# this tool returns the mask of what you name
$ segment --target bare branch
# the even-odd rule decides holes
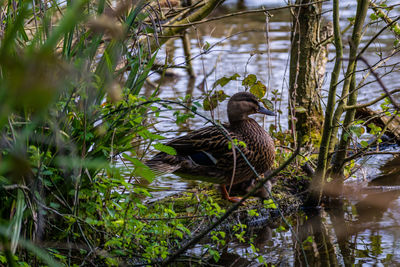
[[[394,20],[389,23],[384,27],[369,40],[369,41],[361,50],[358,55],[359,58],[366,50],[377,37],[381,34],[388,28],[395,24],[396,25],[397,25],[396,21],[400,20],[400,16]]]
[[[391,155],[400,155],[400,152],[398,151],[369,151],[371,152],[367,152],[363,154],[363,156],[372,155],[382,155],[386,154]]]
[[[345,105],[344,110],[349,110],[362,108],[370,106],[378,102],[392,94],[399,92],[400,92],[400,88],[396,89],[395,89],[389,92],[389,94],[385,93],[385,94],[379,97],[374,100],[370,101],[370,102],[358,105],[346,106]]]
[[[398,110],[400,110],[400,107],[398,103],[396,102],[391,94],[378,75],[377,74],[372,68],[371,66],[365,58],[361,55],[357,58],[360,60],[369,68],[371,72],[375,77],[377,81],[383,90],[389,98],[391,102],[396,108]]]
[[[267,9],[261,9],[242,11],[233,13],[226,15],[216,17],[199,21],[185,24],[175,25],[163,25],[163,27],[187,27],[204,23],[208,22],[227,18],[242,15],[256,13],[261,13],[275,11],[284,9],[289,8],[293,8],[307,6],[322,2],[326,2],[329,0],[323,0],[319,1],[316,1],[311,3],[292,5],[290,5],[279,7]]]

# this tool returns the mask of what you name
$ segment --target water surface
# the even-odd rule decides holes
[[[347,195],[319,211],[303,211],[289,218],[294,230],[293,234],[283,222],[284,230],[277,230],[279,225],[251,230],[257,233],[256,245],[259,250],[258,255],[262,255],[266,261],[277,266],[296,265],[305,265],[305,254],[309,265],[325,266],[329,263],[333,265],[382,266],[394,266],[400,264],[400,238],[399,234],[400,206],[399,191],[394,190],[389,192],[377,191],[363,192],[360,187],[355,187],[355,193]],[[194,100],[202,101],[201,96],[212,89],[214,81],[224,76],[230,76],[236,73],[243,77],[247,74],[256,74],[259,80],[267,85],[270,97],[275,89],[281,94],[282,101],[276,103],[275,108],[281,110],[282,114],[276,119],[256,116],[257,120],[267,126],[272,123],[279,124],[285,130],[287,123],[287,99],[291,17],[287,9],[273,12],[268,24],[263,13],[240,16],[217,21],[190,29],[191,48],[193,57],[192,63],[197,77],[191,80],[183,68],[174,68],[175,77],[163,79],[159,97],[175,99],[190,94]],[[257,262],[248,245],[232,240],[219,263],[224,266],[257,266]],[[375,156],[356,162],[362,167],[351,179],[350,185],[365,185],[381,174],[379,167],[393,156]],[[197,183],[185,181],[173,175],[158,178],[151,186],[164,189],[154,193],[154,197],[161,198],[189,188]],[[384,32],[363,55],[372,64],[392,53],[394,40],[391,32]],[[163,132],[168,137],[173,138],[191,129],[197,129],[205,125],[205,121],[197,116],[179,129],[170,114],[165,114],[166,118],[157,124],[157,129]],[[284,1],[253,0],[243,1],[230,0],[214,13],[218,15],[239,10],[276,7],[282,5]],[[157,60],[179,66],[185,66],[181,39],[177,39],[167,44],[160,52]],[[381,74],[391,72],[381,79],[390,90],[398,87],[399,68],[400,56],[396,54],[377,71]],[[382,93],[382,89],[375,83],[371,83],[375,79],[370,75],[365,81],[359,95],[360,102],[366,102]],[[347,26],[349,18],[355,17],[356,1],[340,1],[341,9],[341,28]],[[333,65],[334,52],[330,46],[329,62],[326,67],[326,80],[322,89],[322,96],[325,97]],[[372,24],[366,31],[360,47],[364,47],[369,39],[383,26]],[[227,94],[231,95],[243,89],[240,81],[233,81],[223,88]],[[221,105],[214,113],[215,119],[227,121],[225,106]],[[331,21],[331,2],[324,5],[324,20]],[[394,16],[400,15],[400,7],[396,6],[389,15]],[[155,72],[151,77],[152,82],[158,83],[160,78]],[[350,31],[342,38],[347,48]],[[361,81],[366,72],[359,72],[356,80]],[[399,174],[395,173],[390,181],[399,180]],[[296,237],[303,243],[303,250],[298,244]],[[210,51],[204,52],[207,46],[213,47]],[[374,185],[382,185],[378,178]],[[387,1],[388,6],[397,1]],[[395,185],[387,181],[384,185]],[[372,108],[379,109],[379,103]],[[202,112],[210,118],[209,112]],[[266,30],[269,37],[267,46]],[[390,147],[395,150],[399,147]]]

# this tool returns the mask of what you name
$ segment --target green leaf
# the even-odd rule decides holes
[[[275,203],[274,203],[272,199],[267,199],[269,200],[264,200],[263,203],[265,208],[270,209],[277,209],[277,207]]]
[[[233,80],[238,80],[236,79],[240,77],[240,75],[236,73],[231,76],[229,77],[223,77],[214,82],[212,89],[213,87],[213,89],[219,85],[222,87],[223,87],[228,83]]]
[[[266,86],[259,81],[257,81],[252,87],[251,85],[250,92],[254,95],[259,99],[260,99],[265,96],[266,90]]]
[[[269,100],[265,98],[261,99],[261,101],[266,108],[270,110],[274,110],[274,106],[273,103]]]
[[[398,36],[400,33],[400,27],[397,25],[396,24],[393,28],[393,30]]]
[[[51,266],[59,267],[63,266],[44,250],[39,247],[28,240],[26,240],[22,238],[20,238],[18,242],[18,246],[25,248],[41,259],[46,265]],[[5,236],[9,238],[11,237],[11,235],[6,227],[0,225],[0,235]]]
[[[366,130],[362,127],[358,126],[352,126],[349,128],[350,132],[354,133],[357,137],[360,137],[365,131]]]
[[[282,232],[286,231],[286,228],[283,226],[278,226],[280,227],[276,228],[277,233],[278,232]]]
[[[371,13],[370,18],[372,21],[379,19],[378,18],[378,17],[375,13]]]
[[[305,108],[301,106],[297,107],[295,109],[296,114],[297,113],[303,113],[307,112],[306,108]]]
[[[313,241],[313,237],[312,236],[308,236],[307,239],[306,238],[303,242],[303,244],[309,243],[312,243]]]
[[[53,202],[50,203],[50,207],[51,207],[55,209],[59,209],[60,208],[60,204]]]
[[[258,217],[259,215],[259,214],[256,209],[250,209],[252,210],[247,210],[249,216],[254,217],[254,216]]]
[[[210,46],[210,45],[211,44],[206,41],[203,48],[205,50],[209,50]]]
[[[156,51],[147,64],[143,70],[143,71],[137,79],[133,87],[135,88],[131,94],[138,95],[144,83],[147,78],[153,64],[157,55],[157,52],[159,51]]]
[[[54,28],[50,35],[40,49],[43,51],[48,51],[54,48],[57,44],[59,40],[65,33],[70,31],[82,20],[83,20],[87,13],[82,12],[82,8],[87,2],[83,0],[78,1],[74,1],[73,3],[67,10],[64,14],[63,18],[58,22],[58,26]]]
[[[218,251],[210,248],[209,253],[213,258],[215,262],[219,262],[217,261],[220,259],[220,255]]]
[[[262,255],[261,255],[257,257],[258,262],[262,264],[263,263],[265,263],[265,261]]]
[[[154,174],[148,166],[143,163],[139,160],[131,157],[125,153],[124,152],[122,156],[129,161],[135,166],[135,168],[133,172],[134,174],[144,178],[145,179],[150,182],[151,182],[154,180],[155,176]]]
[[[256,83],[257,79],[256,75],[252,74],[250,74],[242,81],[242,85],[246,87],[247,88],[252,86]]]
[[[209,111],[210,111],[216,108],[218,104],[218,99],[214,96],[215,97],[211,96],[213,97],[208,97],[203,100],[203,106],[204,110]]]
[[[368,142],[363,140],[363,141],[360,142],[361,146],[364,148],[369,146]]]
[[[165,145],[160,143],[157,143],[152,146],[155,148],[155,149],[168,154],[171,155],[176,155],[177,153],[175,149],[173,147]]]
[[[244,148],[248,147],[247,146],[245,142],[241,141],[240,142],[239,140],[238,145],[243,147]]]
[[[11,233],[11,252],[15,254],[16,250],[20,236],[21,226],[22,228],[23,213],[26,207],[25,202],[25,197],[23,191],[20,189],[18,189],[17,196],[16,210],[11,222],[10,229],[9,229]]]
[[[223,90],[219,90],[214,93],[214,94],[217,98],[219,102],[222,102],[223,101],[228,97]]]

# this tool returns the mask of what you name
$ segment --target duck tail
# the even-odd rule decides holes
[[[165,153],[159,153],[152,158],[146,161],[145,164],[156,174],[160,175],[174,172],[180,168],[181,168],[181,163],[175,156],[169,155]]]

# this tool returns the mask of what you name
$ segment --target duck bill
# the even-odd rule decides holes
[[[276,116],[276,114],[274,112],[267,109],[261,106],[260,105],[258,112],[259,113],[264,114],[270,116]]]

